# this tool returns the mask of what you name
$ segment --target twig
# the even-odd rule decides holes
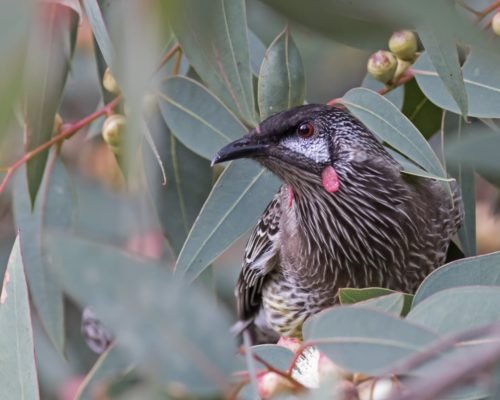
[[[411,69],[407,69],[409,70],[405,71],[395,84],[389,86],[385,86],[384,88],[378,90],[379,95],[384,95],[396,88],[405,84],[415,77]]]
[[[476,15],[478,16],[478,22],[479,22],[491,12],[498,8],[500,8],[500,0],[497,0],[488,6]]]
[[[12,164],[4,169],[6,173],[0,185],[0,193],[2,193],[11,178],[17,169],[22,166],[22,165],[53,145],[58,143],[72,136],[82,128],[101,116],[111,114],[114,108],[118,105],[121,100],[121,96],[118,96],[109,103],[93,113],[69,126],[64,129],[58,134],[45,143],[26,153],[20,158]]]
[[[181,50],[181,46],[177,43],[169,49],[165,54],[161,60],[158,66],[155,71],[156,72],[157,72],[174,56],[177,52]]]

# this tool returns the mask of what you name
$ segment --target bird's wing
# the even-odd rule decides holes
[[[263,285],[270,272],[276,267],[278,256],[279,225],[281,213],[280,202],[280,192],[278,192],[268,206],[260,218],[249,239],[246,246],[243,267],[238,280],[235,291],[238,315],[241,321],[245,321],[253,317],[260,307],[261,301],[261,294]]]

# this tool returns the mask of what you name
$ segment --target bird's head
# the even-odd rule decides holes
[[[357,162],[363,162],[369,156],[383,152],[381,144],[364,126],[347,112],[341,109],[322,105],[313,104],[296,107],[276,114],[268,118],[242,138],[231,143],[222,148],[213,159],[212,164],[242,158],[250,158],[259,162],[299,192],[304,182],[321,183],[329,191],[336,191],[342,178],[342,172]]]

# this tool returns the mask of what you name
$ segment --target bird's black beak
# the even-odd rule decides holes
[[[213,159],[211,165],[236,159],[243,158],[251,158],[263,154],[268,147],[268,144],[260,143],[252,140],[252,136],[246,136],[242,138],[232,142],[220,149]]]

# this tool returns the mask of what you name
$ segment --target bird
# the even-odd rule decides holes
[[[438,180],[406,174],[378,137],[344,108],[318,104],[308,104],[282,111],[267,118],[241,138],[230,143],[217,152],[211,164],[244,158],[255,160],[284,182],[259,219],[249,237],[245,250],[242,268],[235,289],[238,322],[233,326],[237,332],[249,332],[253,343],[275,343],[280,336],[302,339],[302,324],[306,319],[324,309],[338,304],[338,289],[348,287],[358,288],[375,286],[412,293],[430,272],[444,263],[448,246],[463,222],[464,211],[458,186],[453,182],[451,192]]]

